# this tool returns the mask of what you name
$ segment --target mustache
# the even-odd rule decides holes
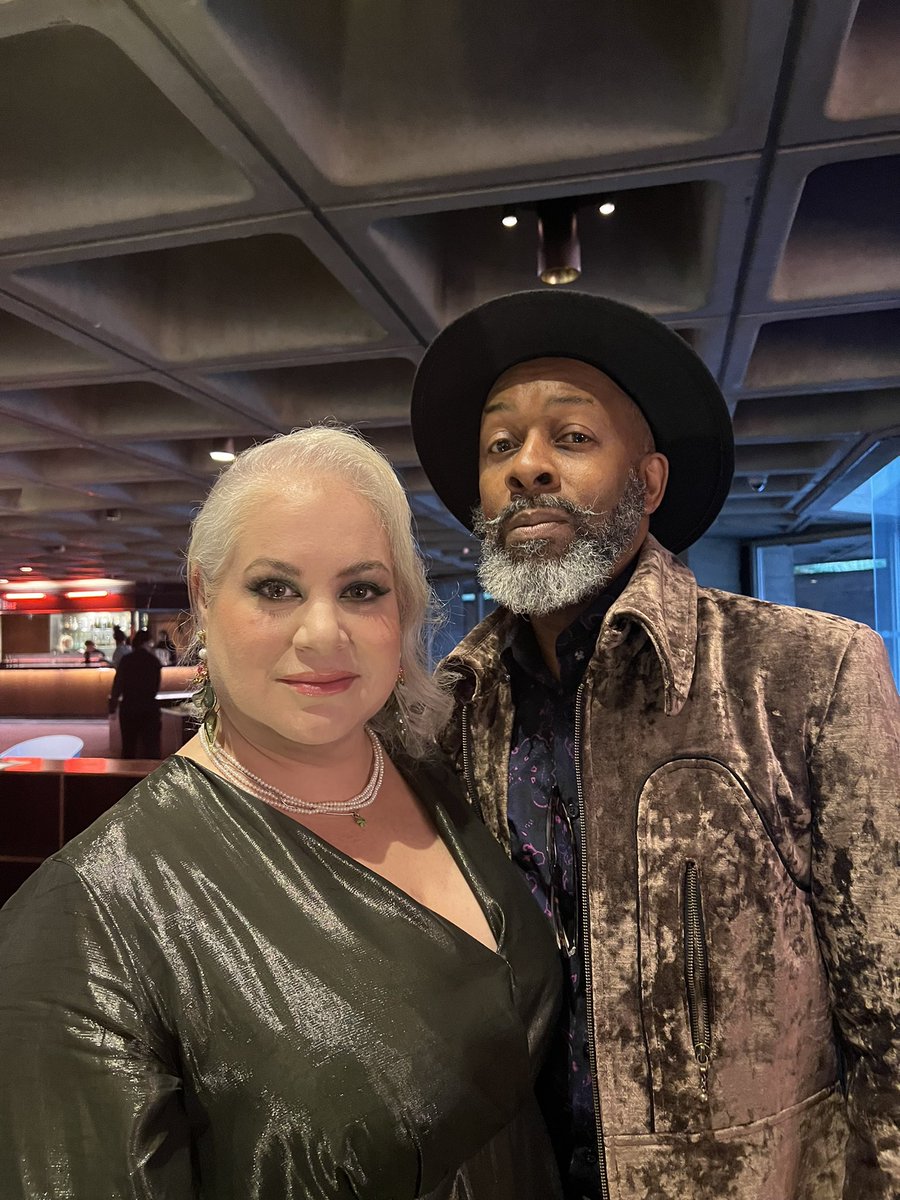
[[[578,505],[561,497],[542,494],[530,496],[523,495],[515,497],[493,518],[486,518],[481,508],[475,509],[473,525],[476,533],[480,536],[499,533],[503,526],[513,517],[524,511],[539,509],[551,509],[564,512],[576,519],[576,521],[599,517],[604,515],[588,507]]]

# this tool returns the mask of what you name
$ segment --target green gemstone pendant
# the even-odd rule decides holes
[[[361,829],[366,827],[366,819],[360,816],[358,812],[353,812],[353,818],[355,822]]]

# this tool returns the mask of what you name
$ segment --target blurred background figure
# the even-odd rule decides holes
[[[161,664],[150,646],[151,636],[147,630],[140,630],[133,636],[131,652],[124,656],[118,665],[110,697],[110,712],[118,706],[122,745],[122,757],[126,759],[141,758],[160,759],[160,736],[161,722],[159,705],[156,699],[161,679]]]

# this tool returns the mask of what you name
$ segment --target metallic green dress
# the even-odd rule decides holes
[[[327,1200],[413,1200],[551,1200],[559,1195],[554,1160],[532,1094],[558,1001],[559,966],[549,927],[518,874],[439,768],[404,769],[485,911],[500,950],[497,954],[300,825],[183,758],[172,758],[34,874],[0,913],[0,1200]]]

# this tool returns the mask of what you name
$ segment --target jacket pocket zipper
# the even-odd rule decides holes
[[[684,947],[685,973],[691,1037],[695,1057],[699,1070],[701,1102],[707,1103],[709,1099],[708,1085],[712,1046],[710,988],[708,952],[702,906],[698,864],[690,859],[685,865],[684,888]]]

